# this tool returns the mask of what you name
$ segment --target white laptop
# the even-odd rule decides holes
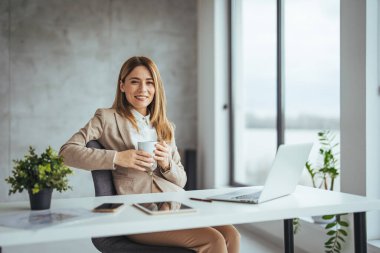
[[[219,201],[224,201],[257,204],[284,196],[288,195],[294,192],[299,180],[312,148],[313,143],[280,145],[271,169],[265,183],[264,187],[260,189],[254,188],[256,189],[248,188],[249,189],[234,190],[230,193],[208,197],[209,199]]]

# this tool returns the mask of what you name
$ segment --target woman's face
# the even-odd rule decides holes
[[[152,101],[154,97],[155,92],[155,88],[153,79],[149,71],[146,67],[142,66],[137,66],[139,67],[134,68],[130,74],[126,77],[124,83],[120,82],[120,87],[121,91],[125,93],[127,100],[133,108],[145,116],[147,115],[147,108]]]

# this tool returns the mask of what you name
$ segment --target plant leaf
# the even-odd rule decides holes
[[[337,222],[334,222],[327,224],[325,228],[325,229],[329,229],[336,226],[337,224]]]
[[[325,246],[327,244],[331,244],[335,238],[336,237],[332,237],[327,241],[325,242]]]
[[[348,227],[349,225],[347,222],[343,221],[339,221],[338,224],[345,227]]]
[[[331,230],[327,232],[327,235],[332,236],[330,235],[334,235],[338,232],[334,230]]]
[[[345,236],[347,236],[348,235],[346,231],[342,229],[339,229],[338,231]]]

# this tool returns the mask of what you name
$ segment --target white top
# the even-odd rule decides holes
[[[146,116],[144,116],[134,109],[130,110],[135,118],[139,131],[138,131],[133,127],[132,123],[128,121],[128,124],[131,130],[130,131],[131,142],[132,142],[136,150],[137,150],[138,145],[137,144],[138,142],[147,141],[157,141],[157,134],[156,130],[152,125],[150,122],[150,113]],[[116,152],[113,160],[114,166],[115,169],[115,164]],[[157,167],[156,161],[153,167]]]
[[[130,132],[131,140],[136,150],[137,148],[137,144],[138,142],[147,141],[157,141],[157,135],[156,130],[152,125],[150,122],[150,113],[146,116],[144,116],[134,109],[130,110],[135,118],[139,131],[139,132],[135,129],[129,121],[128,122],[129,125],[131,130]]]
[[[203,198],[236,190],[231,188],[181,192],[173,192],[95,197],[63,199],[52,199],[51,210],[66,208],[73,208],[89,210],[104,202],[121,202],[125,204],[125,208],[117,214],[103,214],[91,218],[35,230],[18,229],[0,226],[0,246],[7,246],[32,243],[66,240],[117,235],[121,235],[183,229],[230,224],[236,224],[286,219],[299,217],[341,213],[362,212],[373,210],[380,210],[380,200],[354,195],[317,189],[298,185],[296,190],[293,194],[257,205],[214,201],[211,203],[207,202],[191,201],[189,197]],[[151,201],[179,201],[197,209],[196,213],[166,215],[148,215],[131,205],[134,203]],[[4,215],[15,214],[22,212],[29,213],[29,202],[0,203],[0,217]]]

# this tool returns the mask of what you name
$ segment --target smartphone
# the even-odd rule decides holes
[[[93,209],[93,212],[102,212],[109,213],[116,212],[120,210],[121,210],[124,205],[123,203],[104,203],[98,206]]]

